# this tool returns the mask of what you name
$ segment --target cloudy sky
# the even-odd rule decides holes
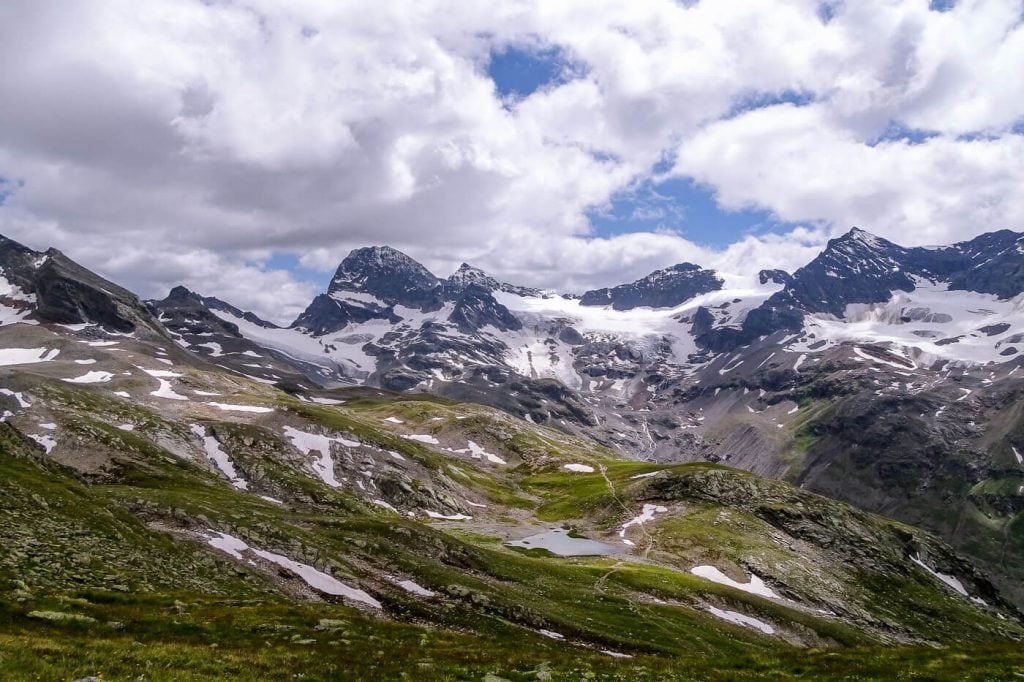
[[[1020,0],[757,0],[408,0],[65,0],[5,0],[0,47],[0,232],[38,249],[53,246],[149,298],[180,282],[280,321],[289,321],[324,284],[348,249],[369,244],[391,243],[445,276],[466,260],[512,282],[574,290],[626,281],[682,259],[740,274],[771,266],[793,269],[809,259],[825,240],[856,225],[904,244],[948,243],[999,228],[1024,230],[1024,7]]]

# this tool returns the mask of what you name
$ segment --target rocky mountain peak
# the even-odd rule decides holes
[[[190,301],[201,302],[203,298],[183,285],[178,285],[171,289],[166,299],[164,300],[181,302]]]
[[[466,263],[462,263],[458,270],[449,277],[445,282],[445,289],[451,291],[460,291],[472,284],[479,286],[490,291],[498,290],[501,286],[499,282],[482,270]]]
[[[587,306],[599,306],[610,305],[617,310],[627,310],[638,307],[649,307],[660,308],[676,306],[698,295],[721,289],[724,283],[713,271],[703,269],[695,264],[683,262],[654,272],[629,284],[585,292],[581,298],[581,304]]]
[[[421,264],[405,254],[389,246],[362,247],[354,250],[342,261],[331,283],[328,293],[339,291],[364,291],[384,299],[393,298],[400,303],[409,293],[430,291],[441,281]]]
[[[792,281],[792,276],[784,270],[780,269],[763,269],[758,274],[758,279],[761,285],[772,283],[785,285],[788,284]]]

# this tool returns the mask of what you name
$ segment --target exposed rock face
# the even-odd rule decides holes
[[[446,303],[453,304],[448,318],[461,332],[470,333],[489,325],[503,331],[519,329],[522,324],[492,296],[502,285],[481,270],[464,263],[448,280],[440,280],[419,263],[397,250],[387,246],[356,249],[340,265],[326,293],[318,296],[292,326],[320,336],[338,331],[353,323],[358,324],[377,319],[396,324],[408,319],[410,311],[429,312],[440,310]]]
[[[154,322],[145,306],[134,294],[82,267],[56,249],[50,249],[44,253],[36,252],[5,237],[0,237],[0,270],[5,278],[27,295],[34,296],[34,313],[40,320],[62,324],[96,323],[111,331],[126,333],[142,327],[158,334],[159,325]]]
[[[165,327],[175,333],[182,335],[191,335],[214,334],[242,339],[237,325],[223,320],[211,312],[211,307],[204,298],[182,286],[178,286],[171,290],[166,298],[160,301],[151,302],[152,309],[156,311]]]
[[[761,270],[758,275],[759,282],[762,284],[773,283],[785,285],[789,284],[792,280],[792,276],[784,270],[778,269],[770,269],[766,270]]]
[[[496,301],[489,289],[477,283],[472,283],[462,289],[454,301],[455,305],[451,314],[448,319],[456,324],[461,332],[468,333],[490,326],[502,331],[517,330],[522,328],[522,322],[510,312],[507,308]]]
[[[433,292],[441,281],[420,264],[400,251],[387,246],[359,248],[353,251],[342,261],[328,289],[328,295],[343,292],[360,292],[368,294],[390,305],[400,304],[409,307],[419,307],[435,303]]]
[[[628,310],[639,307],[663,308],[676,306],[698,295],[721,289],[724,282],[712,271],[705,270],[694,264],[684,263],[656,271],[645,277],[629,284],[589,291],[583,294],[580,304],[590,306],[601,306],[610,305],[617,310]]]

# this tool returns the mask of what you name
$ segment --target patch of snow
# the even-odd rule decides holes
[[[124,391],[116,391],[112,394],[122,398],[128,399],[132,398],[130,394]]]
[[[415,434],[411,435],[403,435],[402,437],[406,439],[428,444],[435,445],[439,445],[438,439],[431,435]]]
[[[544,629],[540,629],[538,632],[542,635],[549,638],[560,641],[565,639],[564,635],[556,632]]]
[[[166,399],[184,401],[189,401],[188,397],[177,393],[172,389],[170,381],[163,379],[157,379],[160,385],[158,389],[150,393],[150,395],[161,398]]]
[[[387,502],[383,500],[379,499],[375,499],[371,501],[377,505],[396,513],[400,513],[396,508]]]
[[[733,611],[719,609],[713,606],[709,606],[708,611],[717,617],[732,623],[755,629],[760,631],[765,634],[771,635],[775,633],[774,628],[768,624],[755,618]]]
[[[432,519],[447,520],[455,520],[459,521],[464,520],[471,520],[473,517],[459,513],[451,515],[445,515],[429,510],[424,510],[425,514]]]
[[[769,598],[776,599],[781,598],[774,591],[767,587],[759,576],[752,574],[749,583],[740,583],[733,580],[715,567],[706,565],[692,568],[690,572],[695,575],[719,584],[725,585],[737,589],[753,594]]]
[[[55,430],[58,426],[54,423],[42,423],[38,425],[41,428],[49,430]]]
[[[83,375],[75,378],[64,379],[64,381],[71,383],[83,384],[102,383],[109,382],[114,376],[112,373],[104,371],[91,371]]]
[[[1024,463],[1024,456],[1018,451],[1016,447],[1012,446],[1011,447],[1014,455],[1019,465]]]
[[[393,416],[390,416],[386,418],[385,417],[384,421],[396,424],[402,424],[405,422]]]
[[[957,578],[953,576],[941,573],[932,569],[923,562],[918,554],[918,557],[907,557],[914,563],[921,567],[927,572],[950,587],[963,596],[968,597],[968,593],[961,582]]]
[[[204,448],[208,457],[215,465],[229,480],[234,487],[241,490],[248,490],[248,482],[238,475],[230,458],[222,449],[216,438],[208,435],[205,428],[200,425],[191,425],[191,431],[203,441]]]
[[[241,552],[248,551],[295,574],[311,587],[325,594],[340,596],[380,609],[383,605],[366,592],[349,586],[329,575],[310,566],[276,553],[254,548],[241,540],[216,531],[216,535],[207,536],[208,544],[229,554],[239,560],[245,559]]]
[[[395,584],[412,594],[424,597],[433,597],[437,595],[437,593],[421,586],[411,580],[402,580],[395,583]]]
[[[155,378],[165,378],[165,379],[182,377],[182,373],[173,372],[168,370],[150,369],[136,366],[149,375]]]
[[[215,342],[205,342],[207,343],[196,344],[196,347],[201,348],[207,348],[210,352],[208,357],[221,357],[225,355],[220,344]]]
[[[84,365],[91,365],[97,362],[95,359],[81,359],[79,360],[74,360],[75,364]]]
[[[31,404],[23,396],[22,392],[15,392],[10,389],[4,388],[0,388],[0,394],[9,396],[15,398],[21,408],[30,408]]]
[[[57,446],[57,442],[51,435],[45,435],[27,434],[29,438],[30,438],[42,446],[45,450],[46,454],[49,454]]]
[[[485,459],[490,462],[503,465],[508,463],[493,453],[487,452],[484,448],[470,439],[467,444],[467,448],[453,451],[458,454],[469,454],[475,459]]]
[[[625,535],[628,528],[637,525],[642,525],[647,522],[653,520],[655,513],[663,513],[668,511],[666,507],[660,505],[648,504],[644,504],[641,514],[623,524],[619,531],[619,537],[623,539],[626,544],[634,545],[625,539]]]
[[[269,413],[274,411],[273,408],[245,405],[228,404],[216,402],[204,403],[224,411],[232,411],[256,413]]]
[[[583,473],[593,473],[595,470],[593,466],[583,464],[573,463],[562,465],[563,469],[574,472]]]
[[[345,400],[340,400],[328,398],[318,397],[313,397],[309,399],[311,399],[314,403],[326,405],[340,405],[345,403]]]
[[[129,432],[134,431],[135,427],[133,424],[125,423],[118,426],[117,428],[124,431]]]
[[[334,472],[335,463],[331,454],[331,443],[338,443],[347,447],[358,447],[361,443],[338,437],[333,437],[305,432],[290,426],[284,426],[284,433],[291,441],[294,447],[307,456],[314,451],[320,452],[320,457],[312,462],[312,467],[319,477],[328,485],[332,487],[341,487],[341,483],[337,479]]]
[[[29,349],[23,348],[4,348],[0,350],[0,366],[18,365],[25,364],[32,364],[53,361],[60,353],[59,349],[33,348]]]
[[[660,473],[660,470],[654,471],[635,475],[631,477],[631,480],[635,480],[653,477]]]

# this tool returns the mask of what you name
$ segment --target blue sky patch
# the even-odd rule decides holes
[[[787,103],[799,106],[805,106],[815,101],[816,97],[814,92],[794,90],[785,90],[780,92],[755,92],[741,98],[736,101],[729,112],[724,118],[732,118],[749,111]]]
[[[24,186],[24,180],[15,181],[0,175],[0,206],[2,206],[9,197],[18,189]]]
[[[318,288],[318,292],[325,292],[333,276],[336,266],[325,272],[306,268],[300,264],[298,256],[293,253],[274,251],[270,258],[262,263],[262,269],[267,270],[287,270],[298,280],[315,284]]]
[[[957,0],[930,0],[929,5],[929,9],[933,11],[944,12],[951,10],[956,6]]]
[[[875,146],[881,142],[904,141],[913,145],[922,143],[930,139],[939,135],[939,133],[935,131],[916,128],[912,128],[901,122],[897,121],[890,121],[885,131],[880,135],[867,143],[870,146]]]
[[[841,2],[834,0],[819,3],[817,10],[817,14],[822,23],[828,24],[834,17]]]
[[[584,73],[583,67],[577,64],[559,47],[533,48],[511,45],[492,50],[486,72],[494,82],[498,92],[502,98],[523,99],[540,89],[561,84],[579,77]]]

